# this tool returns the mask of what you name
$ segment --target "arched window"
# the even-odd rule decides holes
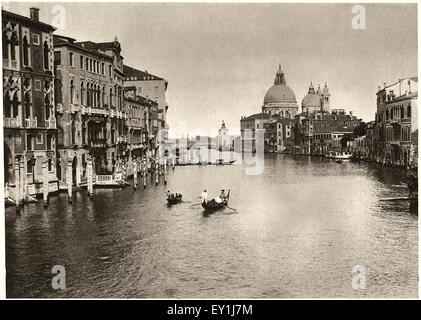
[[[24,36],[23,41],[23,62],[25,66],[29,66],[29,44],[27,38],[27,36]]]
[[[33,162],[32,160],[28,160],[27,163],[27,172],[28,174],[33,173]]]
[[[49,120],[50,116],[50,100],[49,95],[48,93],[45,97],[45,119],[48,120]]]
[[[6,92],[4,100],[4,117],[6,118],[10,118],[11,116],[11,100],[9,94],[9,92]]]
[[[44,69],[50,70],[49,69],[49,50],[47,41],[45,41],[44,44],[43,55],[44,65]]]
[[[76,130],[75,125],[75,121],[71,121],[71,144],[75,145],[76,144],[75,137],[75,132]]]
[[[13,114],[11,116],[16,118],[19,114],[19,105],[20,103],[18,99],[18,94],[19,93],[15,92],[13,98],[12,104],[13,110]]]
[[[105,87],[103,87],[102,90],[102,105],[104,108],[105,104]]]
[[[73,104],[74,94],[74,83],[72,79],[70,82],[70,103]]]
[[[25,115],[25,119],[30,119],[31,117],[31,98],[29,92],[26,92],[24,97],[24,101],[25,111],[24,109]]]
[[[110,102],[109,103],[111,108],[113,106],[112,99],[113,94],[112,93],[112,88],[110,88],[110,92],[109,96]]]
[[[96,88],[96,93],[97,107],[100,107],[101,106],[100,91],[100,87],[98,84]]]
[[[85,97],[84,92],[85,88],[84,90],[84,84],[82,80],[80,87],[81,85],[81,89],[80,102],[81,105],[84,105],[84,95]]]

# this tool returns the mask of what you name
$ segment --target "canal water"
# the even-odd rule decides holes
[[[314,297],[418,297],[418,217],[410,213],[408,203],[381,202],[379,199],[406,195],[406,189],[396,186],[400,181],[396,172],[363,163],[336,163],[327,159],[296,158],[286,155],[265,156],[263,173],[259,175],[245,175],[245,164],[226,166],[191,166],[177,167],[168,173],[168,185],[149,183],[147,190],[129,188],[122,190],[95,190],[95,197],[90,201],[85,191],[75,194],[72,205],[68,205],[66,194],[51,197],[49,208],[44,210],[41,204],[27,204],[18,216],[13,207],[6,209],[7,297],[109,297],[154,298],[291,298]],[[199,202],[200,193],[206,188],[210,197],[216,196],[221,188],[231,189],[230,206],[239,212],[228,209],[206,217],[201,207],[191,205]],[[51,285],[52,269],[56,265],[64,266],[66,273],[66,290],[54,290]],[[184,200],[193,202],[167,207],[165,193],[166,189],[182,193]],[[365,275],[365,289],[353,289],[352,282],[357,273],[351,273],[355,265]]]

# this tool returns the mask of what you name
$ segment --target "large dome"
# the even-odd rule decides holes
[[[279,68],[276,74],[274,85],[269,88],[265,95],[264,100],[264,104],[269,103],[289,102],[296,103],[296,98],[294,93],[290,87],[286,85],[285,77],[280,64]]]
[[[311,107],[321,107],[322,103],[321,97],[318,94],[310,93],[303,98],[302,103],[302,108]]]
[[[285,84],[276,84],[269,88],[264,97],[264,103],[285,102],[292,102],[296,103],[296,99],[295,95],[293,91],[290,87]]]

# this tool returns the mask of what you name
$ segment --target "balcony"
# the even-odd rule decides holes
[[[81,111],[81,107],[79,105],[71,104],[70,107],[70,109],[72,113],[79,112]]]
[[[25,119],[25,127],[28,128],[36,128],[37,126],[37,118],[33,118],[31,119]]]
[[[126,143],[127,141],[127,137],[125,136],[118,136],[116,140],[117,143]]]
[[[3,118],[3,122],[4,128],[20,128],[21,126],[21,122],[19,117],[15,118]]]
[[[56,105],[56,111],[57,113],[61,113],[61,115],[64,111],[63,105],[60,103]]]
[[[105,148],[106,146],[106,140],[105,138],[103,139],[93,139],[89,141],[89,147],[92,148]]]
[[[45,120],[45,127],[49,129],[55,129],[56,127],[56,120],[54,119],[48,119],[50,120]]]
[[[92,107],[88,107],[88,114],[101,115],[108,116],[109,114],[108,110],[100,108]]]

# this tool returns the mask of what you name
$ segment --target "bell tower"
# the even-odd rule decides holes
[[[322,96],[322,111],[329,112],[330,112],[330,95],[329,90],[327,86],[327,82],[325,82],[325,85],[323,89]]]

